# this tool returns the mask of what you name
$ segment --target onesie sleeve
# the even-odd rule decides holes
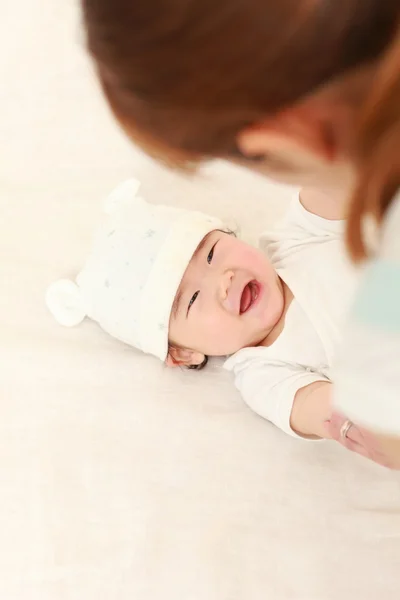
[[[345,228],[345,221],[341,220],[331,220],[325,219],[307,211],[300,202],[300,192],[297,192],[283,220],[279,222],[275,228],[262,234],[259,241],[259,246],[264,251],[272,258],[277,257],[282,258],[288,253],[296,251],[303,246],[323,242],[324,240],[339,239],[343,239]]]
[[[224,366],[227,370],[232,371],[234,375],[235,385],[239,391],[245,403],[255,412],[275,425],[289,435],[302,439],[307,439],[298,435],[290,426],[290,418],[296,391],[312,383],[319,381],[330,381],[323,375],[300,366],[278,361],[273,361],[262,355],[262,348],[248,348],[241,351],[227,360]]]
[[[339,352],[334,373],[335,386],[334,393],[334,404],[339,411],[355,422],[372,430],[394,435],[400,435],[400,234],[400,194],[389,213],[382,231],[379,254],[367,265],[345,328],[342,345]]]

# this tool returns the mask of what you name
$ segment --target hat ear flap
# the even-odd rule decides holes
[[[133,204],[135,202],[145,202],[136,196],[140,187],[140,182],[137,180],[133,178],[117,186],[106,199],[104,203],[104,212],[110,215],[116,212],[120,206]]]
[[[77,284],[72,281],[65,279],[61,279],[50,285],[46,293],[46,305],[53,316],[58,323],[66,327],[72,327],[80,324],[87,315],[84,306],[83,300],[80,289]]]

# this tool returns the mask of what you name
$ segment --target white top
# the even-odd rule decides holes
[[[400,194],[398,194],[389,211],[381,230],[376,257],[368,263],[359,286],[346,326],[335,370],[335,380],[334,401],[336,408],[357,423],[387,434],[400,435]]]
[[[344,221],[329,221],[307,212],[297,197],[283,222],[274,230],[261,236],[260,245],[266,252],[279,275],[293,293],[294,298],[287,312],[283,331],[275,342],[269,347],[256,347],[242,349],[226,361],[225,368],[234,372],[236,385],[249,407],[289,434],[298,437],[290,426],[290,417],[295,395],[299,389],[317,381],[330,381],[332,366],[337,347],[340,342],[344,318],[354,295],[358,279],[356,271],[347,258],[343,241]]]

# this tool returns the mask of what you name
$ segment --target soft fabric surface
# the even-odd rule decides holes
[[[141,179],[148,200],[193,207],[239,220],[248,239],[254,238],[283,212],[291,192],[273,187],[257,177],[217,164],[207,169],[202,181],[194,182],[161,169],[132,148],[118,130],[105,107],[84,54],[75,3],[25,0],[4,7],[1,22],[0,228],[0,401],[0,597],[9,600],[351,600],[397,600],[400,590],[400,477],[350,454],[333,443],[309,444],[289,438],[249,411],[235,392],[229,375],[215,363],[203,373],[172,371],[107,337],[92,323],[68,331],[57,326],[44,307],[45,286],[57,277],[74,275],[87,248],[88,237],[99,217],[102,199],[116,183],[134,174]]]

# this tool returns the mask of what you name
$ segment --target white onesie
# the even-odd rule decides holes
[[[234,373],[236,385],[245,401],[256,413],[269,420],[288,434],[298,437],[290,426],[290,417],[296,392],[301,388],[317,381],[330,381],[331,371],[336,348],[340,342],[343,322],[353,298],[358,282],[357,272],[347,259],[343,239],[344,221],[328,221],[306,211],[297,197],[284,220],[276,229],[263,235],[259,245],[267,254],[278,274],[291,290],[294,297],[287,311],[284,329],[276,341],[270,347],[255,347],[242,349],[226,361],[224,367]]]

